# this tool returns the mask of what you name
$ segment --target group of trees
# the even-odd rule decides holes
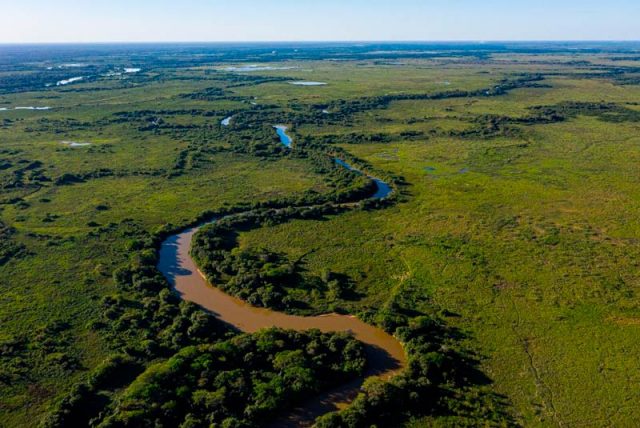
[[[288,149],[282,145],[271,124],[256,125],[252,128],[248,129],[244,129],[234,123],[234,127],[233,134],[226,134],[226,140],[234,153],[243,153],[266,159],[280,158],[288,153]]]
[[[199,91],[183,94],[181,96],[182,98],[201,101],[216,101],[220,100],[231,101],[236,101],[245,102],[249,100],[248,97],[233,95],[224,89],[217,87],[210,87]]]
[[[110,415],[98,426],[109,427],[252,427],[263,425],[281,410],[292,406],[328,387],[342,383],[361,374],[366,362],[363,346],[347,334],[324,334],[317,331],[297,332],[272,329],[248,335],[241,335],[224,342],[184,348],[168,360],[150,367],[128,387]]]
[[[316,428],[396,427],[401,421],[413,416],[436,414],[453,416],[452,426],[512,426],[514,422],[504,408],[500,397],[488,391],[482,390],[466,393],[465,388],[487,383],[488,379],[477,369],[477,361],[470,355],[459,350],[456,340],[460,334],[447,326],[436,316],[410,314],[407,309],[393,306],[382,311],[387,319],[387,329],[403,342],[409,361],[407,369],[387,382],[374,378],[367,381],[352,404],[344,410],[322,416],[316,422]]]
[[[30,91],[42,91],[50,89],[47,85],[55,84],[56,82],[70,78],[70,70],[62,68],[55,68],[51,70],[38,69],[23,70],[17,73],[6,73],[0,81],[0,94],[16,93]],[[72,72],[77,73],[87,70],[80,70],[77,69]]]
[[[312,300],[333,300],[349,296],[352,290],[349,282],[328,273],[320,277],[302,274],[299,268],[283,255],[262,249],[241,249],[237,247],[237,230],[247,230],[268,225],[274,225],[294,219],[312,219],[339,212],[340,208],[331,204],[321,206],[256,210],[224,218],[201,229],[194,238],[192,253],[202,270],[217,287],[258,307],[266,307],[282,311],[293,311],[307,308]]]
[[[41,326],[36,327],[27,332],[18,332],[6,331],[0,338],[0,385],[4,388],[24,382],[35,383],[45,376],[53,376],[63,377],[68,376],[80,369],[80,362],[76,354],[68,351],[75,338],[68,323],[59,321],[51,321]]]
[[[213,282],[227,293],[234,295],[250,303],[255,306],[272,308],[278,310],[282,310],[299,305],[288,296],[286,289],[297,284],[299,277],[296,273],[295,266],[281,255],[264,250],[241,250],[236,250],[219,252],[213,257],[217,256],[217,261],[210,260],[206,270]]]
[[[353,133],[337,135],[324,135],[317,140],[325,144],[363,144],[384,143],[392,141],[392,135],[380,133],[370,134],[357,133]]]
[[[281,76],[266,76],[232,73],[225,73],[220,76],[227,84],[228,88],[259,85],[266,83],[283,82],[287,82],[293,80],[293,78]]]
[[[90,426],[98,424],[120,388],[129,384],[153,361],[168,358],[184,347],[216,342],[232,333],[226,326],[209,313],[191,303],[183,301],[171,291],[165,277],[157,270],[158,254],[157,249],[166,233],[162,230],[155,234],[149,233],[132,220],[123,220],[120,224],[102,227],[91,233],[106,240],[115,233],[128,242],[123,251],[131,251],[131,263],[114,271],[113,278],[119,289],[117,293],[105,296],[99,301],[103,319],[91,323],[88,327],[105,338],[114,353],[104,364],[91,372],[87,379],[77,384],[65,399],[60,402],[44,421],[44,427]],[[103,375],[105,370],[109,370],[109,376]]]
[[[3,161],[0,167],[0,189],[21,189],[42,185],[52,180],[44,173],[44,164],[40,161],[31,161],[24,159],[8,160]]]

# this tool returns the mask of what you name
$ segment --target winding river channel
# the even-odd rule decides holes
[[[406,364],[406,355],[400,342],[391,335],[352,316],[336,314],[307,317],[290,315],[263,308],[256,308],[241,300],[227,294],[210,284],[198,268],[190,254],[193,237],[204,224],[183,231],[166,239],[162,244],[158,268],[165,276],[182,299],[195,303],[208,310],[221,320],[243,332],[250,333],[266,328],[276,327],[301,331],[311,329],[317,329],[324,332],[349,332],[365,345],[367,353],[367,370],[365,376],[377,376],[388,378],[402,369]],[[287,427],[310,426],[317,416],[344,407],[354,399],[364,379],[359,379],[341,386],[312,400],[271,425],[275,427]],[[388,184],[374,177],[369,177],[377,183],[377,191],[371,198],[382,199],[388,196],[393,190]],[[283,145],[292,149],[293,139],[286,133],[287,126],[275,127]],[[340,159],[335,159],[336,163],[348,169],[362,173]]]

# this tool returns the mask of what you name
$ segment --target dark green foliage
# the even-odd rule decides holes
[[[43,373],[54,373],[60,376],[66,376],[75,371],[79,368],[79,362],[77,358],[66,351],[74,339],[68,323],[60,321],[54,321],[41,326],[22,336],[11,336],[4,338],[0,341],[0,385],[9,385],[27,380],[34,381]]]
[[[29,161],[25,159],[18,159],[13,162],[5,161],[0,165],[0,188],[5,190],[37,188],[51,181],[45,174],[43,168],[43,163],[39,161]]]
[[[115,355],[108,358],[100,365],[94,369],[86,382],[76,384],[71,391],[59,404],[55,412],[50,413],[40,426],[44,428],[88,426],[92,424],[94,419],[104,408],[109,402],[114,391],[130,383],[142,370],[141,364],[131,357],[124,355]]]
[[[225,98],[226,92],[224,89],[216,87],[210,87],[212,88],[207,88],[201,91],[181,95],[182,98],[198,100],[213,101]]]
[[[238,96],[234,96],[232,92],[229,92],[224,89],[216,87],[211,87],[203,90],[191,93],[181,95],[182,98],[194,100],[207,101],[227,100],[228,101],[245,101],[249,98]]]
[[[13,257],[14,257],[26,254],[26,248],[21,244],[15,241],[13,237],[15,233],[14,229],[5,225],[4,223],[0,222],[0,266],[1,266]]]
[[[457,393],[470,385],[486,384],[488,380],[477,369],[477,361],[456,349],[453,345],[459,334],[453,329],[448,328],[440,321],[435,318],[423,315],[411,318],[401,314],[402,311],[392,309],[386,314],[387,318],[392,318],[396,336],[403,341],[409,358],[409,366],[404,372],[387,382],[375,378],[367,381],[356,399],[351,406],[341,412],[324,415],[317,420],[316,427],[323,428],[396,427],[409,417],[438,414],[445,415],[457,415],[459,424],[466,420],[472,427],[480,422],[492,426],[504,426],[513,425],[513,421],[509,415],[501,410],[500,399],[486,392],[477,396],[476,408],[472,410],[459,405],[465,398],[458,396],[452,400]]]
[[[165,362],[152,366],[127,388],[112,414],[99,426],[104,427],[172,427],[178,426],[207,427],[214,425],[253,427],[262,426],[280,410],[291,407],[327,387],[339,384],[362,373],[365,363],[364,350],[358,342],[344,334],[323,334],[317,331],[302,333],[272,329],[249,335],[243,335],[218,344],[184,348],[176,355]]]
[[[570,118],[582,115],[587,116],[594,116],[605,122],[617,123],[624,122],[640,122],[640,111],[634,110],[612,103],[573,102],[564,102],[553,106],[541,106],[533,107],[531,110],[535,112],[537,117],[546,118],[550,118],[551,121],[556,118]]]

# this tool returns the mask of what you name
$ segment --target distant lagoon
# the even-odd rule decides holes
[[[21,110],[35,110],[40,111],[51,110],[52,108],[53,107],[44,106],[40,107],[32,106],[21,106],[17,107],[11,108],[4,107],[0,108],[0,111]]]
[[[324,86],[328,84],[326,82],[306,81],[295,81],[293,82],[289,82],[289,84],[299,86]]]
[[[63,141],[60,143],[69,147],[74,148],[90,146],[92,144],[88,142]]]
[[[225,71],[236,72],[248,72],[267,71],[288,70],[297,69],[297,66],[284,66],[278,67],[270,66],[250,65],[245,66],[234,66],[228,67],[224,69]]]
[[[58,81],[56,84],[56,86],[62,86],[70,84],[76,82],[81,81],[85,78],[81,76],[78,77],[75,77],[64,80]]]

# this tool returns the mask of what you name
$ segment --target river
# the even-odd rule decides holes
[[[392,336],[380,329],[349,315],[332,314],[310,317],[290,315],[263,308],[256,308],[241,300],[225,293],[208,282],[196,265],[190,254],[193,237],[202,226],[190,228],[168,238],[162,243],[158,268],[168,280],[175,291],[183,299],[197,304],[213,313],[216,317],[242,332],[251,333],[265,328],[276,327],[301,331],[311,329],[317,329],[324,332],[349,332],[364,344],[367,352],[367,366],[366,377],[373,376],[389,377],[401,370],[406,364],[406,355],[400,342]],[[343,407],[354,399],[360,389],[363,379],[359,379],[334,389],[312,400],[276,422],[271,426],[283,427],[308,426],[312,424],[316,417],[333,410]],[[371,197],[379,199],[387,197],[393,190],[388,184],[371,176],[378,186],[376,193]],[[276,126],[277,131],[282,143],[288,148],[292,147],[293,140],[286,132],[287,126]],[[344,161],[336,159],[336,163],[348,169],[362,173]]]

